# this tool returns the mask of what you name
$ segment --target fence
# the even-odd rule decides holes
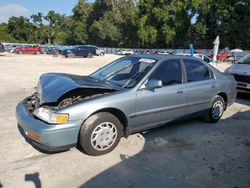
[[[144,48],[133,48],[132,50],[135,52],[141,52],[146,53],[144,52],[165,51],[175,53],[190,53],[190,50],[188,49],[162,49],[156,48],[152,49]],[[105,47],[101,47],[99,48],[103,50],[108,54],[118,54],[116,53],[120,50],[124,50],[128,48],[117,48]],[[198,53],[202,54],[209,55],[213,54],[213,49],[196,49],[195,52]],[[235,54],[243,55],[243,56],[250,52],[250,50],[244,50],[244,52],[238,53]],[[224,51],[225,50],[220,50],[219,53],[223,53]],[[229,53],[230,53],[230,51],[226,52]]]

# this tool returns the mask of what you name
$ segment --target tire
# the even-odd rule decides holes
[[[221,96],[217,95],[216,95],[213,100],[212,103],[211,108],[209,109],[204,117],[204,120],[207,122],[211,123],[215,123],[219,121],[223,114],[225,107],[225,102],[223,98]]]
[[[112,151],[118,144],[120,140],[122,133],[123,127],[121,123],[117,117],[109,113],[103,112],[92,115],[88,118],[81,127],[79,141],[82,148],[88,155],[95,156],[103,155],[108,153]]]
[[[100,56],[104,56],[104,53],[102,52],[101,51]]]
[[[67,54],[67,57],[70,58],[74,58],[75,56],[75,54],[71,52],[72,53]]]
[[[91,53],[89,53],[87,57],[89,58],[93,58],[93,54]]]

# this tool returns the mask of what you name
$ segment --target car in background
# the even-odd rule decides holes
[[[52,47],[48,46],[44,47],[43,46],[43,50],[45,54],[52,54]]]
[[[217,56],[217,60],[220,61],[225,61],[233,55],[226,53],[219,53]]]
[[[81,45],[83,46],[78,46],[73,48],[66,51],[65,56],[66,57],[90,57],[88,58],[94,57],[92,56],[96,54],[96,48],[92,46],[87,46]]]
[[[117,55],[130,55],[134,54],[134,51],[130,49],[121,49],[123,50],[118,50]]]
[[[162,50],[157,53],[161,55],[165,55],[174,54],[172,52],[164,50]]]
[[[45,53],[50,55],[53,54],[53,53],[56,49],[58,52],[58,49],[56,47],[52,46],[46,46],[48,47],[43,47],[44,54]]]
[[[28,138],[32,144],[46,151],[55,151],[64,150],[79,144],[88,155],[103,155],[113,150],[119,142],[122,136],[126,137],[134,133],[139,132],[165,124],[169,122],[193,115],[204,118],[205,121],[212,123],[218,122],[227,107],[234,102],[236,95],[236,83],[233,76],[224,74],[205,62],[193,57],[169,55],[133,55],[123,57],[107,65],[88,76],[75,75],[63,73],[48,73],[41,76],[34,94],[26,98],[17,105],[16,110],[16,115],[20,131],[25,138]]]
[[[212,63],[213,62],[212,59],[207,56],[203,54],[194,54],[194,57],[198,58],[206,62],[207,63]]]
[[[193,54],[193,57],[200,59],[206,62],[206,63],[210,63],[208,64],[212,63],[212,60],[207,56],[203,54],[195,54],[197,53]],[[191,56],[191,54],[187,53],[176,53],[178,54],[174,54],[176,55]]]
[[[3,44],[1,42],[0,45],[0,52],[4,52],[5,50],[5,48]]]
[[[14,53],[21,54],[41,54],[43,53],[43,49],[39,46],[35,45],[37,46],[27,45],[29,46],[18,47],[14,49]]]
[[[17,47],[21,47],[21,45],[14,45],[8,44],[6,45],[5,46],[5,51],[10,52],[8,53],[13,53],[14,51]]]
[[[87,47],[95,48],[95,52],[94,55],[101,56],[105,55],[105,54],[104,50],[103,50],[96,46],[92,45],[83,45]]]
[[[250,53],[249,53],[246,55],[237,62],[236,64],[232,65],[225,70],[225,73],[232,74],[234,77],[237,83],[237,89],[238,93],[246,93],[250,94]]]

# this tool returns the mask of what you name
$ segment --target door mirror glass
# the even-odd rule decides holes
[[[151,90],[152,89],[161,88],[162,86],[162,81],[161,80],[153,79],[149,79],[147,83],[145,84],[146,88],[147,89]]]

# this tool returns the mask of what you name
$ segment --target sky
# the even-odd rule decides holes
[[[0,23],[3,22],[7,22],[9,17],[14,16],[20,16],[31,17],[29,16],[35,13],[40,12],[41,12],[45,15],[51,10],[53,10],[58,13],[62,14],[71,15],[73,7],[77,4],[78,0],[0,0]],[[89,2],[93,2],[93,0],[89,0]]]

